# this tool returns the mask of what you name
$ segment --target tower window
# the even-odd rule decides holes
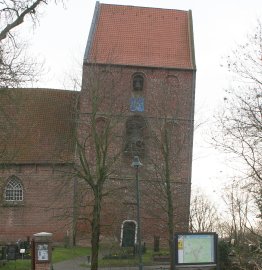
[[[180,84],[178,77],[173,75],[168,75],[167,77],[167,81],[170,86],[172,87],[179,88]]]
[[[144,137],[145,135],[146,123],[143,117],[136,115],[134,115],[127,120],[126,125],[126,139],[124,152],[127,154],[143,156],[145,151],[145,146]]]
[[[142,91],[143,89],[144,83],[144,79],[142,75],[141,74],[137,74],[133,76],[133,90],[136,91]]]
[[[16,176],[12,176],[8,182],[5,188],[5,200],[8,201],[23,201],[23,188],[21,182]]]

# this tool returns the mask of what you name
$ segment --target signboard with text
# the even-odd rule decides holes
[[[37,257],[36,258],[38,262],[48,262],[49,260],[49,245],[46,243],[37,243],[36,246]]]
[[[174,241],[176,255],[175,253],[175,264],[178,265],[210,265],[217,266],[217,238],[218,238],[216,233],[176,233]]]

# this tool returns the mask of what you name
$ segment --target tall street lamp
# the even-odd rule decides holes
[[[138,170],[142,165],[142,164],[139,159],[139,156],[134,156],[133,160],[132,165],[136,170],[136,191],[137,209],[137,234],[138,246],[139,264],[139,270],[143,270],[142,256],[141,237],[140,212],[140,190],[139,185]]]

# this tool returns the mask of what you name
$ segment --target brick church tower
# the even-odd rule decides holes
[[[142,238],[147,244],[153,242],[154,236],[161,237],[163,243],[167,239],[172,225],[175,231],[187,231],[189,219],[194,110],[195,78],[196,69],[195,65],[191,11],[102,4],[97,2],[84,57],[82,87],[81,92],[50,89],[1,89],[0,102],[1,107],[0,122],[0,244],[29,238],[35,233],[43,231],[53,233],[54,241],[60,242],[75,238],[90,236],[90,221],[95,204],[94,191],[98,193],[101,203],[101,230],[100,237],[102,241],[115,239],[124,245],[130,240],[129,236],[137,238],[137,192],[136,183],[139,178],[141,199],[140,203]],[[137,170],[130,165],[137,156],[143,165]],[[129,228],[133,232],[126,237],[125,233]],[[95,181],[90,184],[85,184],[90,180]]]
[[[99,157],[95,148],[96,142],[91,140],[92,135],[87,132],[88,127],[95,126],[104,134],[109,130],[105,128],[113,122],[114,128],[110,129],[107,162],[111,164],[109,178],[104,187],[107,194],[103,199],[101,237],[109,237],[122,238],[124,226],[130,226],[136,229],[136,191],[135,187],[136,173],[135,169],[131,166],[134,156],[138,156],[143,165],[138,172],[140,181],[141,205],[141,224],[143,241],[152,242],[155,235],[165,239],[168,234],[168,216],[172,215],[175,231],[187,231],[189,218],[194,108],[195,80],[196,69],[195,65],[191,11],[172,10],[153,8],[104,4],[97,2],[84,58],[82,88],[80,96],[80,123],[78,132],[81,142],[87,142],[89,137],[88,158],[98,161]],[[89,199],[93,196],[86,195]]]

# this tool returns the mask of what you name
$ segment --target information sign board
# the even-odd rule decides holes
[[[217,265],[217,233],[179,233],[175,235],[175,251],[176,265]]]
[[[44,243],[39,244],[38,242],[37,247],[37,260],[40,261],[49,261],[49,248],[48,244]]]

